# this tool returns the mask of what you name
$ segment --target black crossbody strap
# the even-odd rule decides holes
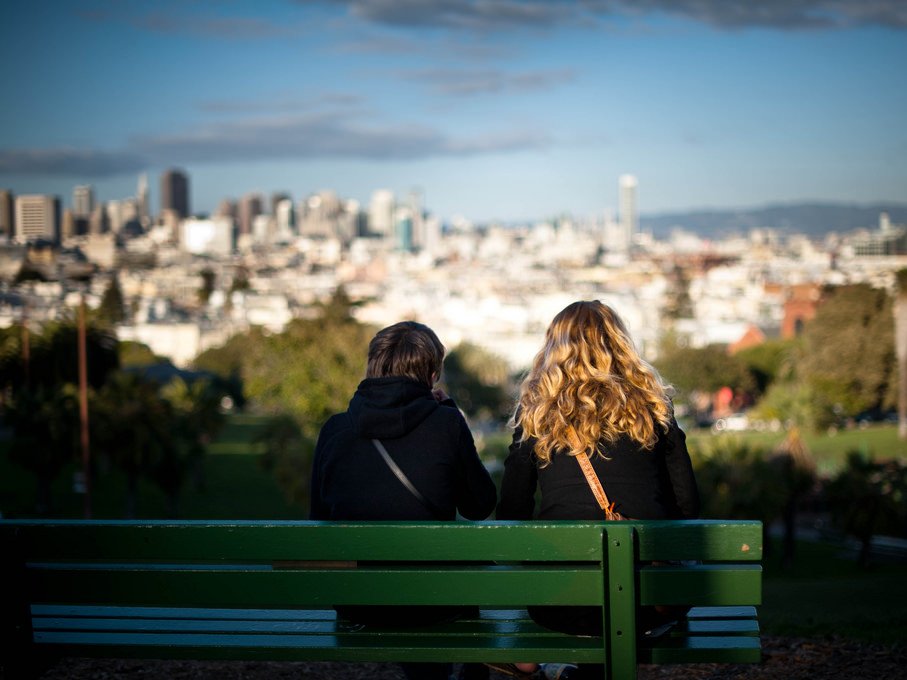
[[[393,473],[398,479],[417,500],[437,518],[440,518],[440,514],[434,506],[422,495],[392,458],[380,440],[376,439],[372,439],[371,441]]]

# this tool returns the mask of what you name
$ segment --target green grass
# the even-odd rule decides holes
[[[803,433],[803,437],[817,463],[819,472],[823,474],[832,474],[842,467],[849,451],[858,451],[877,459],[887,459],[892,458],[907,459],[907,440],[899,440],[897,432],[897,425],[870,425],[863,429],[857,428],[841,430],[835,433]],[[723,440],[733,439],[763,447],[770,451],[783,441],[786,433],[756,432],[748,432],[721,434],[714,434],[707,430],[690,430],[688,434],[688,447],[693,455],[704,448],[711,447]]]
[[[907,562],[879,564],[867,570],[858,568],[854,554],[834,545],[823,543],[800,542],[797,546],[795,564],[788,573],[779,568],[780,546],[776,546],[775,555],[765,561],[763,605],[759,607],[760,622],[764,631],[771,634],[810,637],[829,635],[840,635],[850,639],[897,644],[907,640]]]

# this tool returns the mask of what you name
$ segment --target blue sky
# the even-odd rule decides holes
[[[212,211],[220,200],[253,191],[288,191],[297,199],[323,188],[366,203],[373,189],[422,190],[426,207],[447,220],[458,214],[478,221],[534,219],[565,213],[588,217],[616,208],[618,175],[637,174],[641,213],[812,200],[852,202],[907,201],[907,2],[900,0],[601,0],[542,2],[518,0],[174,1],[91,0],[58,2],[6,0],[0,25],[4,102],[0,109],[0,185],[17,193],[58,193],[68,206],[74,184],[92,183],[101,201],[134,195],[138,173],[148,172],[156,210],[159,173],[172,165],[190,174],[193,211]]]

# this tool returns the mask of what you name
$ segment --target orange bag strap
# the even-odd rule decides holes
[[[582,452],[575,456],[592,491],[599,505],[606,515],[606,519],[622,519],[622,516],[614,510],[615,504],[610,502],[606,493],[586,453]]]

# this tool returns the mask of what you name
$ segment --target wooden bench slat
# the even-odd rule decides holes
[[[145,560],[221,560],[229,562],[293,560],[399,560],[403,554],[410,560],[470,561],[566,561],[601,560],[601,527],[582,523],[549,523],[497,522],[494,531],[476,532],[474,523],[370,523],[354,524],[295,521],[264,523],[251,521],[197,522],[144,521],[138,529],[132,522],[108,521],[87,525],[81,521],[41,521],[21,522],[19,537],[32,560],[53,559],[63,553],[73,560],[112,559],[118,558]]]
[[[687,619],[715,619],[738,618],[750,618],[755,619],[757,614],[755,606],[693,606],[687,614]]]
[[[399,560],[401,553],[414,560],[579,561],[601,559],[601,527],[608,523],[593,524],[574,522],[488,522],[483,524],[494,531],[476,532],[472,523],[348,523],[227,521],[217,522],[195,521],[172,522],[164,521],[97,521],[89,525],[80,520],[17,521],[18,537],[32,560],[52,559],[64,553],[71,559],[92,559],[185,560],[262,561],[323,559],[328,560]],[[693,522],[635,521],[641,560],[696,559],[708,561],[759,561],[762,555],[760,522],[697,521]]]
[[[761,645],[758,637],[744,636],[702,636],[677,638],[669,637],[659,639],[650,646],[642,645],[639,651],[639,662],[660,664],[683,663],[707,663],[711,662],[730,663],[758,663],[761,658]]]
[[[191,606],[330,606],[340,604],[381,604],[444,605],[475,604],[491,606],[521,606],[539,604],[594,605],[602,601],[601,571],[590,567],[489,567],[438,568],[428,571],[405,568],[390,570],[357,569],[296,572],[292,571],[160,570],[119,569],[107,571],[101,569],[81,570],[54,569],[30,571],[30,584],[40,602]]]
[[[749,564],[730,565],[722,564],[706,564],[689,566],[644,566],[639,568],[639,602],[644,605],[662,604],[667,605],[735,605],[760,604],[762,596],[761,565]]]
[[[732,522],[713,520],[711,521],[683,522],[638,521],[634,522],[639,550],[639,559],[644,561],[667,560],[737,561],[762,561],[762,528],[760,522]]]

